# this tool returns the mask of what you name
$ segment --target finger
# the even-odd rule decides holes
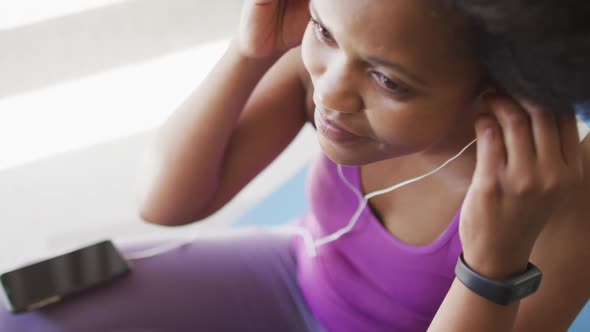
[[[581,153],[579,143],[579,137],[575,113],[572,109],[566,110],[559,110],[557,117],[557,122],[561,145],[561,149],[564,161],[568,166],[577,168],[580,167],[581,159]]]
[[[495,180],[499,172],[503,171],[506,165],[506,152],[501,130],[495,119],[489,115],[482,115],[476,120],[477,152],[477,162],[474,177],[474,181],[484,181],[486,182]]]
[[[529,171],[536,161],[536,152],[533,140],[530,120],[528,115],[512,98],[496,95],[486,97],[487,103],[493,113],[496,117],[501,127],[506,153],[506,162],[507,168],[514,170],[519,169]]]
[[[560,137],[557,120],[554,112],[544,109],[528,100],[521,97],[518,101],[528,113],[530,117],[537,159],[542,164],[548,164],[553,163],[557,160],[561,161],[561,149]]]

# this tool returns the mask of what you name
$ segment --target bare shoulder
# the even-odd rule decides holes
[[[565,331],[590,298],[590,263],[590,242],[589,238],[590,234],[590,136],[581,143],[585,178],[575,194],[552,218],[541,234],[535,246],[531,259],[543,272],[543,279],[539,292],[521,302],[515,331]]]

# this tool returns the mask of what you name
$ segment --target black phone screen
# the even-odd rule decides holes
[[[57,300],[62,297],[82,290],[104,282],[129,271],[129,267],[127,263],[114,246],[111,241],[105,241],[68,253],[14,270],[1,275],[0,280],[9,303],[10,309],[14,312],[19,312],[41,306],[48,302]]]

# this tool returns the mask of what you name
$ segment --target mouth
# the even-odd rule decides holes
[[[317,130],[327,138],[332,141],[339,142],[347,142],[356,141],[360,139],[361,137],[343,128],[327,117],[323,112],[321,107],[316,107],[314,117],[315,123]]]

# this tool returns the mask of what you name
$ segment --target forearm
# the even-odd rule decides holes
[[[440,332],[444,331],[455,332],[469,332],[473,331],[484,332],[488,331],[493,332],[501,331],[506,332],[512,331],[518,309],[519,301],[507,306],[497,305],[479,296],[466,287],[456,278],[428,330],[430,332]]]
[[[141,181],[141,207],[142,215],[158,223],[170,223],[159,219],[166,219],[174,213],[178,215],[187,215],[195,212],[205,205],[216,189],[219,179],[219,174],[225,151],[235,126],[250,95],[261,78],[275,62],[277,57],[256,60],[242,57],[233,43],[214,68],[200,85],[173,114],[159,130],[154,141],[148,150]]]
[[[452,285],[429,328],[429,332],[451,331],[456,332],[479,331],[477,332],[496,331],[508,332],[513,330],[520,301],[505,306],[494,303],[477,294],[465,286],[459,279],[455,278]],[[528,260],[516,259],[512,262],[497,263],[492,261],[470,257],[470,259],[466,258],[469,266],[480,274],[493,279],[500,279],[521,273],[526,267]]]

